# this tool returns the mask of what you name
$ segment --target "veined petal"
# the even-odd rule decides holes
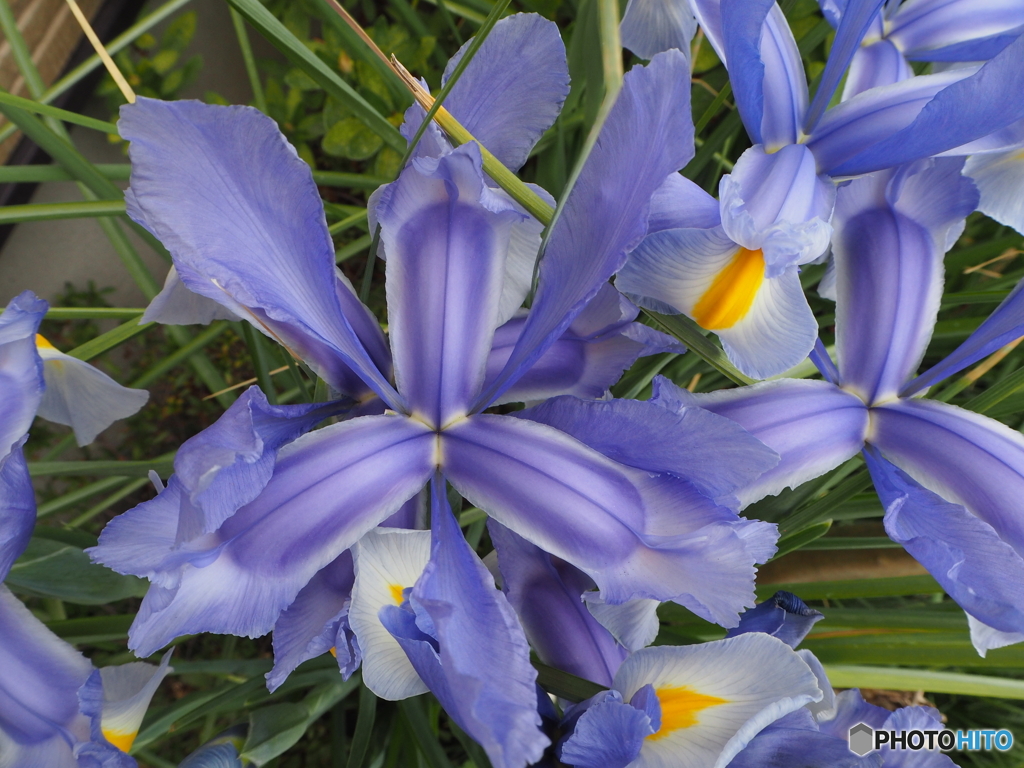
[[[38,351],[43,363],[46,388],[38,409],[38,415],[48,420],[73,427],[79,447],[91,443],[97,435],[115,421],[135,414],[149,399],[149,391],[124,387],[90,364],[60,352],[39,335],[37,339]]]
[[[297,666],[308,659],[317,657],[333,649],[343,676],[346,680],[360,663],[360,648],[352,640],[348,617],[350,600],[354,578],[352,552],[346,550],[311,579],[277,620],[273,630],[274,668],[266,675],[268,690],[275,691]]]
[[[36,520],[36,510],[35,493],[22,450],[29,435],[24,435],[0,461],[0,582],[7,577],[11,567],[28,545]]]
[[[912,52],[906,57],[912,61],[926,61],[940,63],[958,63],[968,61],[985,61],[991,59],[1020,36],[1020,27],[1005,34],[998,34],[987,37],[970,40],[936,49]]]
[[[351,403],[341,402],[278,406],[270,404],[257,385],[244,392],[215,423],[181,445],[174,459],[175,473],[188,495],[182,499],[177,538],[179,543],[216,530],[237,510],[257,497],[271,478],[279,449],[311,429],[324,419],[346,411]]]
[[[502,372],[479,399],[474,410],[480,410],[495,400],[523,374],[563,332],[609,278],[622,267],[627,254],[644,235],[651,195],[663,184],[668,174],[682,167],[693,154],[692,125],[689,110],[689,68],[684,53],[669,50],[655,57],[647,67],[636,67],[626,75],[619,96],[553,230],[539,269],[538,289],[527,324]]]
[[[979,40],[1014,31],[1024,24],[1024,7],[1012,0],[917,0],[912,3],[904,3],[890,21],[888,35],[909,58],[927,60],[928,52],[956,44]],[[962,58],[958,61],[978,61],[989,58],[975,54],[974,58]]]
[[[634,321],[639,310],[609,284],[605,284],[582,312],[555,343],[551,345],[530,369],[494,403],[537,401],[566,394],[584,398],[600,398],[639,357],[664,352],[686,352],[675,339]],[[487,382],[493,381],[504,367],[527,321],[527,311],[523,312],[496,330],[487,364]]]
[[[400,416],[368,416],[335,424],[300,437],[280,452],[273,477],[257,498],[230,517],[217,532],[189,543],[192,550],[172,578],[165,578],[166,588],[152,587],[132,628],[130,644],[143,657],[181,634],[209,631],[255,637],[266,633],[313,575],[353,545],[364,533],[395,512],[420,489],[436,465],[436,436],[422,423]],[[138,570],[148,575],[145,568],[132,568],[120,554],[136,529],[145,530],[145,517],[136,514],[101,537],[99,546],[90,551],[93,558],[123,571]]]
[[[947,158],[927,161],[855,180],[841,189],[834,222],[836,228],[833,249],[836,272],[836,328],[838,365],[843,385],[869,403],[892,399],[919,365],[932,334],[943,288],[943,257],[947,247],[948,234],[974,207],[978,197],[972,183],[960,176],[961,160]]]
[[[911,399],[898,401],[872,409],[869,442],[878,447],[886,458],[923,486],[950,502],[960,504],[993,528],[1002,540],[1024,556],[1024,521],[1019,513],[1019,506],[1024,490],[1024,436],[997,421],[963,409],[932,400]]]
[[[917,751],[896,748],[891,745],[884,745],[881,750],[884,768],[958,768],[949,756],[940,752],[938,747]],[[922,706],[900,707],[888,717],[883,727],[886,730],[909,732],[914,730],[925,731],[940,731],[945,729],[942,715],[932,707]]]
[[[914,73],[901,51],[895,47],[890,40],[881,39],[871,44],[858,48],[851,62],[841,100],[847,100],[872,88],[890,85],[913,77]]]
[[[797,766],[801,768],[882,768],[882,757],[875,752],[862,758],[852,752],[846,739],[820,732],[812,716],[805,708],[785,716],[768,726],[754,737],[747,745],[729,764],[729,768],[779,768]]]
[[[430,557],[430,535],[428,531],[377,528],[368,532],[352,550],[356,570],[349,619],[363,658],[362,668],[363,682],[378,696],[387,700],[399,700],[423,693],[428,690],[396,639],[387,631],[378,616],[385,606],[401,606],[405,599],[405,591],[412,588],[421,575]]]
[[[620,27],[622,45],[642,59],[652,59],[657,53],[674,48],[688,54],[690,45],[696,31],[697,23],[690,6],[689,0],[629,0]]]
[[[631,652],[652,644],[656,638],[660,628],[657,612],[660,601],[640,598],[619,604],[606,603],[597,593],[587,592],[582,596],[590,614],[614,637],[617,642]]]
[[[672,171],[651,198],[650,211],[647,227],[648,235],[668,229],[708,229],[721,225],[719,202],[695,183],[678,173]]]
[[[67,740],[63,736],[56,734],[44,740],[30,744],[22,744],[10,737],[0,727],[0,761],[2,768],[82,768]]]
[[[56,737],[68,744],[88,738],[88,721],[79,714],[77,692],[92,672],[92,664],[77,651],[46,628],[4,585],[0,584],[0,733],[18,745],[29,747]]]
[[[746,150],[737,162],[731,174],[724,176],[720,184],[721,216],[723,230],[733,241],[747,249],[762,249],[766,267],[766,277],[775,277],[789,266],[808,263],[818,258],[827,248],[831,232],[829,225],[835,200],[835,186],[829,177],[820,174],[815,165],[815,157],[806,146],[792,144],[770,154],[759,144]]]
[[[868,412],[862,401],[826,381],[783,379],[709,393],[692,394],[676,386],[666,379],[657,377],[652,401],[672,410],[695,405],[733,420],[781,456],[779,464],[736,493],[744,505],[789,487],[795,487],[834,468],[855,455],[862,449],[868,424]]]
[[[192,753],[179,764],[179,768],[244,768],[236,744],[240,744],[242,740],[242,734],[229,732],[208,742]]]
[[[990,217],[1020,232],[1024,232],[1024,147],[1018,147],[1008,152],[973,156],[969,158],[963,172],[974,181],[982,195],[978,209]]]
[[[811,135],[826,110],[849,64],[858,50],[865,35],[875,22],[885,0],[847,0],[837,27],[835,40],[832,46],[813,101],[807,111],[803,126],[803,133]]]
[[[178,276],[177,269],[172,265],[166,276],[162,290],[153,298],[140,320],[140,324],[155,322],[170,325],[208,324],[217,319],[232,320],[241,320],[236,314],[220,303],[188,289]]]
[[[390,334],[395,360],[396,380],[412,411],[437,427],[466,412],[482,386],[487,357],[497,318],[512,223],[523,218],[506,200],[492,192],[484,183],[479,147],[469,143],[440,158],[419,158],[403,171],[399,181],[389,186],[377,207],[382,239],[387,247],[387,283]]]
[[[438,647],[430,656],[411,655],[412,662],[452,718],[485,749],[494,768],[522,768],[539,760],[550,741],[539,728],[541,722],[537,704],[536,671],[529,662],[529,647],[521,625],[505,596],[494,587],[494,579],[464,538],[446,499],[444,480],[438,474],[431,483],[431,549],[429,562],[409,596],[420,632],[428,631]],[[392,615],[400,609],[388,608]]]
[[[556,24],[536,14],[521,13],[505,18],[497,23],[445,101],[445,108],[485,147],[507,167],[516,172],[526,161],[530,152],[543,133],[553,124],[569,91],[569,75],[564,46]],[[449,61],[442,78],[442,85],[447,81],[472,41],[468,41]]]
[[[126,198],[129,215],[160,238],[172,253],[179,277],[189,289],[220,303],[292,349],[337,389],[356,396],[371,388],[394,408],[401,403],[380,366],[388,361],[373,360],[346,317],[336,292],[334,251],[318,193],[307,164],[298,157],[271,119],[249,107],[218,107],[191,101],[166,102],[144,98],[124,107],[119,129],[131,143],[132,179]],[[365,384],[362,392],[350,391],[354,370]]]
[[[501,523],[543,549],[575,565],[594,579],[607,602],[620,603],[637,597],[677,601],[708,619],[727,625],[735,624],[737,612],[750,601],[755,558],[763,547],[748,547],[741,523],[730,510],[715,505],[688,483],[668,475],[658,476],[616,463],[560,431],[535,422],[494,415],[477,415],[444,431],[440,441],[444,471],[458,491]]]
[[[728,59],[724,39],[721,9],[721,0],[690,0],[692,9],[699,25],[721,61],[728,67]]]
[[[806,79],[800,54],[785,16],[773,0],[720,0],[723,40],[736,102],[749,135],[755,144],[763,144],[772,151],[797,141],[808,100]]]
[[[1024,632],[1024,559],[987,524],[960,505],[948,502],[920,485],[873,451],[867,450],[865,459],[886,512],[884,520],[886,531],[893,540],[903,545],[912,556],[928,569],[946,592],[968,613],[1003,632]]]
[[[828,111],[809,141],[820,170],[833,176],[851,176],[869,173],[938,154],[976,139],[1024,118],[1024,102],[1005,99],[1005,93],[1024,91],[1024,39],[1023,35],[979,69],[954,70],[940,74],[921,76],[863,93]]]
[[[795,652],[780,640],[759,632],[719,641],[680,647],[665,646],[643,649],[630,656],[618,670],[614,687],[628,700],[643,686],[652,685],[661,706],[661,727],[646,739],[635,763],[636,768],[695,768],[706,766],[722,768],[763,728],[784,715],[821,698],[822,694],[811,671]]]
[[[710,498],[727,497],[777,464],[777,457],[759,441],[731,421],[697,407],[684,407],[677,411],[669,410],[651,402],[619,399],[602,401],[587,401],[569,397],[560,397],[516,413],[516,417],[545,424],[569,435],[616,462],[654,473],[669,473],[689,481]]]
[[[653,731],[651,719],[647,713],[623,701],[620,692],[612,690],[599,695],[576,721],[572,734],[561,747],[559,758],[561,762],[579,768],[627,768],[640,753],[645,740]]]
[[[611,685],[614,675],[627,653],[609,632],[591,615],[583,601],[583,593],[594,588],[594,582],[590,577],[567,563],[553,559],[550,555],[494,520],[488,520],[488,529],[497,553],[503,590],[522,623],[527,638],[543,663],[607,687]]]
[[[105,667],[94,671],[78,693],[82,713],[91,718],[92,740],[100,742],[104,740],[126,753],[130,750],[152,698],[165,676],[174,670],[168,665],[172,651],[168,649],[157,666],[141,662],[134,662],[118,666]]]
[[[27,290],[13,299],[0,315],[0,389],[5,394],[0,400],[0,459],[6,456],[28,431],[43,395],[44,385],[43,367],[36,348],[35,335],[49,305]]]
[[[820,612],[809,608],[800,598],[789,592],[779,591],[769,599],[744,612],[741,616],[739,625],[728,632],[727,638],[750,632],[762,632],[778,638],[791,647],[796,648],[809,632],[815,623],[825,617]]]

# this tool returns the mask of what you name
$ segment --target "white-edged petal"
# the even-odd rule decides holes
[[[969,157],[962,173],[974,181],[981,195],[979,210],[1002,224],[1013,227],[1019,232],[1024,233],[1024,148],[1018,147],[1011,152],[994,154],[976,155]]]
[[[179,278],[176,268],[172,265],[166,276],[163,288],[151,302],[140,320],[140,324],[155,322],[167,325],[180,325],[199,324],[206,325],[217,319],[232,320],[242,319],[230,310],[218,302],[189,290]]]
[[[969,626],[971,641],[979,655],[984,658],[989,650],[1000,648],[1019,643],[1024,641],[1024,633],[1007,632],[998,630],[982,622],[971,615],[966,613]]]
[[[398,700],[423,693],[428,690],[399,644],[380,622],[378,614],[385,605],[401,605],[404,590],[413,586],[425,568],[430,556],[430,532],[403,529],[377,528],[368,532],[353,548],[355,574],[349,618],[350,627],[356,636],[363,659],[363,682],[379,697],[388,700]]]
[[[805,662],[784,642],[763,633],[750,633],[719,641],[689,646],[662,646],[643,649],[628,657],[616,674],[614,686],[627,702],[644,684],[653,686],[661,704],[661,729],[645,741],[639,757],[631,764],[632,768],[723,768],[762,729],[780,717],[822,697],[815,676]]]
[[[47,342],[39,341],[37,345],[43,364],[46,388],[37,412],[41,417],[73,428],[78,444],[82,446],[92,442],[98,434],[115,421],[135,414],[149,399],[149,391],[124,387],[90,364],[60,352]]]
[[[606,629],[610,632],[617,642],[631,652],[636,651],[653,643],[658,633],[660,626],[657,614],[657,607],[661,604],[657,600],[641,598],[627,601],[616,605],[606,603],[597,592],[585,592],[583,599],[591,615]]]
[[[153,695],[165,676],[174,670],[168,665],[172,650],[167,650],[158,666],[137,662],[103,668],[99,670],[102,681],[104,699],[101,718],[101,727],[104,738],[126,753],[136,737]]]

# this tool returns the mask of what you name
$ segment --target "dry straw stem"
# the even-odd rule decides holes
[[[118,68],[91,26],[89,22],[75,0],[67,0],[70,9],[96,52],[128,103],[133,104],[136,100],[136,95]]]

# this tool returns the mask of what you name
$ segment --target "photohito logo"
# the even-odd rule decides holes
[[[1009,750],[1013,744],[1013,734],[1007,729],[995,730],[912,730],[906,731],[884,730],[876,730],[861,721],[849,729],[849,747],[852,752],[862,757],[885,746],[895,749],[915,751],[926,750],[939,750],[945,752],[955,749],[961,751],[995,750],[1004,751]]]

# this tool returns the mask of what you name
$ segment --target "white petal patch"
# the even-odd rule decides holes
[[[91,443],[97,435],[115,421],[135,414],[149,399],[149,391],[123,387],[92,365],[60,352],[47,342],[37,341],[38,350],[44,364],[45,391],[37,413],[45,419],[72,427],[79,446]]]
[[[724,640],[689,646],[664,646],[642,649],[626,659],[615,676],[614,686],[627,702],[643,685],[651,684],[658,696],[662,710],[661,729],[646,739],[638,758],[631,764],[631,768],[724,768],[757,733],[780,717],[822,697],[815,675],[797,653],[782,641],[762,633],[748,633]]]
[[[1012,227],[1019,232],[1024,233],[1024,148],[1018,147],[1012,151],[1004,153],[977,155],[969,157],[962,173],[974,181],[981,195],[979,210],[1002,224]]]
[[[105,738],[124,752],[129,750],[138,732],[153,695],[165,676],[174,670],[168,665],[172,650],[168,650],[162,658],[159,666],[138,662],[102,668],[100,674],[102,680],[104,700],[101,718],[101,728]]]
[[[179,278],[176,268],[172,266],[167,274],[163,288],[151,302],[140,320],[140,323],[156,322],[168,325],[210,324],[214,319],[239,320],[235,313],[213,300],[189,290]]]
[[[1019,643],[1024,641],[1024,633],[1017,633],[1001,631],[985,624],[969,614],[967,614],[971,639],[973,645],[980,656],[984,658],[989,650],[1000,648]]]
[[[616,605],[608,604],[595,592],[587,592],[582,596],[591,615],[606,629],[610,632],[617,642],[630,651],[636,651],[651,644],[657,636],[660,626],[656,610],[660,602],[652,599],[639,598]]]
[[[377,616],[382,607],[402,604],[404,589],[411,588],[422,573],[430,557],[430,532],[404,529],[376,528],[368,532],[353,548],[355,575],[348,621],[357,638],[362,656],[363,682],[379,697],[388,700],[399,700],[428,691],[399,644],[384,627]]]

